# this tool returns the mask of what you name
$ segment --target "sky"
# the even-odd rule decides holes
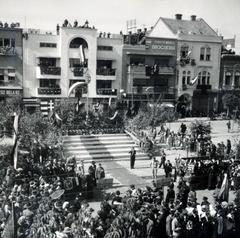
[[[22,28],[34,28],[48,30],[54,30],[57,23],[62,24],[64,19],[68,19],[72,24],[75,19],[82,25],[86,19],[100,31],[106,32],[117,33],[126,31],[126,22],[136,18],[137,28],[149,28],[154,25],[159,17],[164,17],[173,18],[177,12],[183,14],[183,19],[189,19],[192,14],[202,18],[215,30],[226,38],[230,38],[235,35],[240,35],[240,0],[0,0],[0,21],[9,23],[14,22],[20,22]]]

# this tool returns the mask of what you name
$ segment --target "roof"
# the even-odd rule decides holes
[[[190,20],[180,20],[167,18],[163,18],[161,17],[162,20],[169,28],[174,34],[180,33],[186,35],[198,35],[209,36],[213,36],[217,37],[218,36],[216,32],[201,18],[194,21]]]

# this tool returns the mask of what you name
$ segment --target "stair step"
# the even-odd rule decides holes
[[[110,153],[112,154],[118,152],[123,152],[128,153],[131,149],[131,147],[125,148],[120,148],[122,149],[117,148],[113,149],[107,149],[103,147],[95,150],[90,150],[74,148],[64,148],[64,151],[68,151],[66,152],[73,151],[78,151],[79,154],[99,154]],[[136,152],[139,152],[140,150],[139,148],[135,148]]]
[[[110,154],[112,153],[98,154],[91,155],[89,154],[83,155],[79,155],[79,153],[75,151],[70,151],[72,152],[63,153],[67,156],[71,155],[75,155],[80,158],[83,159],[88,159],[95,158],[93,159],[104,158],[127,158],[129,159],[130,157],[128,153],[118,153]],[[144,154],[137,154],[136,157],[136,159],[140,157],[146,157],[146,155]],[[80,156],[77,156],[78,155]]]
[[[95,136],[91,137],[76,137],[66,138],[63,140],[64,142],[67,141],[92,141],[96,140],[100,141],[111,140],[119,140],[119,139],[123,140],[128,139],[126,140],[130,140],[132,139],[128,136],[127,135],[123,136],[109,136],[99,137]]]
[[[97,141],[93,141],[83,142],[85,143],[81,142],[74,141],[70,142],[64,142],[63,146],[67,146],[67,144],[74,145],[101,145],[101,144],[104,145],[122,144],[135,144],[135,142],[130,140],[118,140],[114,141],[100,141],[102,142]]]
[[[89,145],[84,144],[80,143],[82,144],[70,145],[72,144],[67,145],[63,145],[63,146],[65,150],[69,150],[74,149],[72,150],[78,149],[89,150],[102,149],[106,149],[106,150],[118,148],[120,149],[121,148],[129,148],[129,149],[133,146],[132,143],[120,144],[112,144],[100,145],[102,144],[92,145],[93,144]]]
[[[91,138],[96,137],[94,138],[98,137],[101,138],[106,137],[110,137],[108,136],[112,137],[127,136],[129,135],[122,133],[118,133],[120,134],[100,134],[84,135],[75,135],[63,136],[63,139],[70,138],[76,138],[74,137],[81,138]]]

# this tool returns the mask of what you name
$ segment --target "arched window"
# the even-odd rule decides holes
[[[204,61],[210,61],[211,59],[211,48],[209,47],[201,47],[200,50],[200,60],[202,61],[206,60]]]
[[[236,73],[235,71],[234,84],[235,88],[239,88],[240,86],[240,73],[238,70]]]
[[[182,74],[182,85],[186,85],[186,71],[183,71]]]
[[[210,73],[206,71],[203,71],[199,73],[198,76],[198,84],[201,85],[209,85],[210,83]]]
[[[187,74],[187,83],[189,86],[191,79],[191,71],[188,71]]]
[[[232,73],[230,72],[226,72],[225,75],[225,84],[226,86],[230,86],[231,85],[231,81]]]
[[[70,43],[69,48],[79,48],[81,44],[83,47],[83,49],[88,48],[88,43],[83,38],[77,37],[78,38],[74,38]]]

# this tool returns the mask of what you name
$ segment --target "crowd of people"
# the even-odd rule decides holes
[[[23,155],[20,159],[20,163],[18,168],[14,169],[11,165],[5,166],[1,169],[0,177],[1,181],[0,190],[0,237],[10,237],[9,234],[16,228],[16,237],[22,238],[29,237],[59,237],[52,235],[64,230],[68,226],[62,224],[61,218],[57,215],[60,210],[65,219],[72,217],[71,212],[75,215],[81,206],[80,200],[87,199],[92,199],[98,181],[105,177],[105,171],[101,164],[98,165],[93,161],[86,172],[84,162],[77,163],[75,157],[70,157],[66,159],[59,159],[58,155],[47,153],[48,155],[41,159],[32,157],[30,154]],[[47,223],[48,219],[55,222],[54,226],[60,225],[51,229]],[[57,216],[50,215],[51,212]],[[13,219],[17,220],[15,225]]]

